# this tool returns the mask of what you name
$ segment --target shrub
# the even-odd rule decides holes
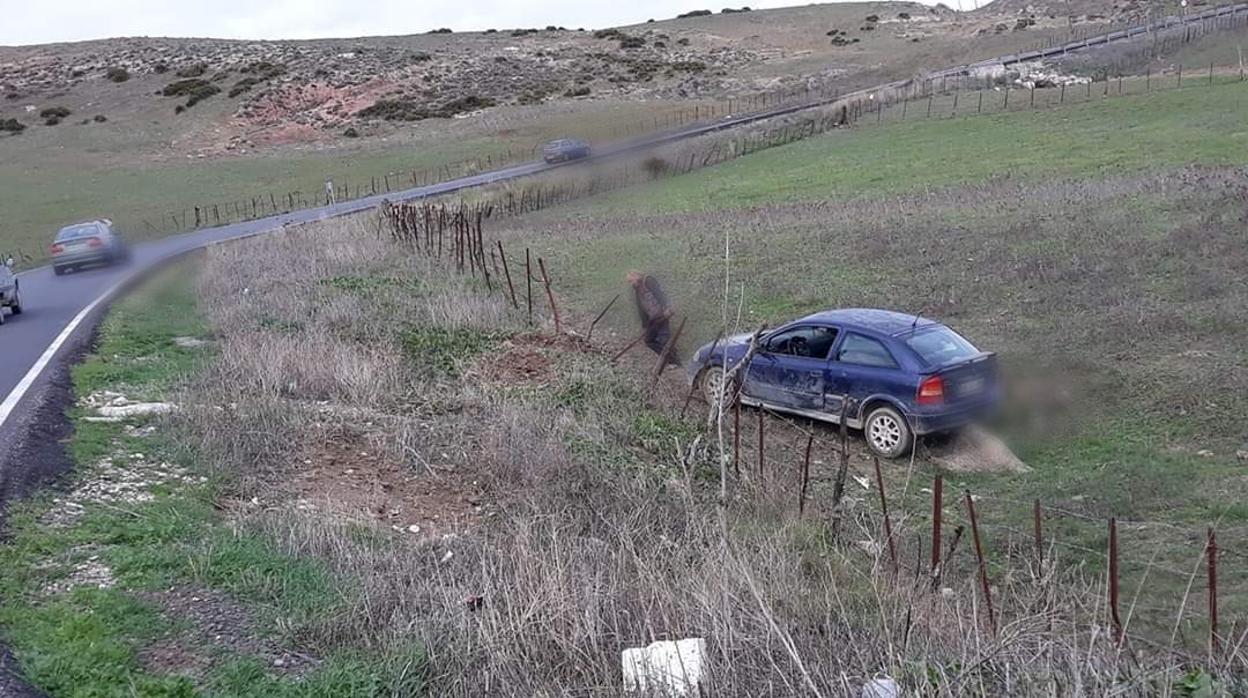
[[[687,38],[679,38],[676,43],[681,46],[687,46],[690,44],[690,40]]]
[[[691,60],[689,61],[683,61],[672,63],[670,67],[672,71],[689,72],[697,73],[705,71],[707,67],[706,63],[699,61]]]
[[[359,133],[355,127],[349,127],[343,132],[343,136],[349,138],[355,138],[359,137]]]
[[[588,96],[591,92],[591,87],[582,85],[570,88],[564,93],[564,97],[577,97]]]
[[[167,64],[162,62],[163,63],[158,63],[153,66],[153,72],[157,74],[163,74],[169,71],[169,67]]]
[[[204,75],[207,71],[208,67],[206,63],[200,62],[201,63],[196,63],[176,71],[175,75],[184,78],[195,78]]]
[[[898,18],[903,20],[907,20],[911,19],[911,15],[907,12],[901,12],[897,14]]]
[[[60,119],[68,116],[72,113],[71,110],[63,106],[55,106],[43,109],[40,113],[40,118],[53,118]]]
[[[117,83],[121,83],[130,79],[130,74],[126,68],[113,66],[107,69],[105,75],[108,80]]]
[[[241,72],[258,76],[263,79],[270,79],[285,74],[287,70],[286,66],[282,64],[277,64],[266,61],[258,61],[250,64],[242,69]]]
[[[559,28],[554,25],[550,25],[546,26],[545,31],[549,32],[553,32],[559,30],[557,29]]]
[[[221,88],[208,81],[198,78],[193,78],[171,82],[162,89],[161,94],[167,97],[172,96],[176,97],[185,96],[189,98],[184,107],[190,107],[220,92]]]
[[[492,34],[497,33],[497,29],[489,28],[491,29],[487,29],[483,32],[486,34]]]
[[[445,28],[440,28],[432,30],[427,33],[431,34],[450,34],[454,32],[451,29],[443,27]]]
[[[436,107],[427,107],[407,99],[382,99],[356,113],[361,118],[379,118],[390,121],[418,121],[429,118],[449,118],[461,113],[494,106],[496,102],[492,98],[473,95],[468,95],[445,103]]]
[[[690,18],[708,16],[714,14],[709,10],[695,10],[689,12],[677,15],[676,19]]]
[[[657,156],[649,156],[642,163],[642,168],[652,179],[656,179],[667,173],[670,169],[670,164],[662,158]]]
[[[433,57],[432,55],[426,52],[415,52],[409,55],[409,60],[414,63],[421,63],[431,61]]]
[[[96,114],[92,120],[96,123],[103,123],[108,121],[107,116],[100,114]]]
[[[879,15],[871,14],[873,15],[868,15],[865,19],[866,22],[871,23],[875,23],[879,21]]]
[[[20,122],[15,118],[10,118],[6,119],[0,119],[0,132],[5,132],[14,134],[18,134],[25,130],[26,126]]]
[[[741,13],[750,12],[751,8],[747,6],[744,6],[739,9],[729,8],[724,8],[721,10],[721,14],[726,14]]]
[[[621,38],[625,36],[619,29],[611,28],[594,31],[593,37],[599,39],[604,39]]]
[[[644,47],[646,42],[644,38],[636,36],[623,36],[619,42],[619,47],[622,49],[631,49]]]
[[[61,119],[56,117],[51,117],[45,120],[45,125],[52,126],[57,125],[61,123]]]

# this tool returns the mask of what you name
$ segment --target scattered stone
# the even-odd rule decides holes
[[[1208,449],[1201,449],[1196,452],[1196,455],[1206,458],[1211,458],[1215,456],[1214,452]]]
[[[209,344],[207,340],[186,336],[174,337],[173,341],[176,346],[186,349],[196,349],[201,348]]]
[[[1236,456],[1238,460],[1244,461],[1248,461],[1248,449],[1242,449],[1236,451]]]

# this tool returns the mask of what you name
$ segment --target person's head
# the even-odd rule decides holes
[[[644,280],[644,275],[636,270],[630,271],[626,274],[626,280],[629,285],[635,288],[640,286]]]

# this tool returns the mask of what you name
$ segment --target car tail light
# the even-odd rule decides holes
[[[919,386],[917,394],[917,403],[921,405],[930,405],[943,403],[944,399],[944,386],[942,378],[938,376],[933,376],[923,380]]]
[[[59,255],[64,251],[64,247],[59,244],[53,244],[50,248],[50,254],[55,255]]]
[[[103,245],[102,239],[92,237],[87,242],[88,246],[92,248],[97,248]]]

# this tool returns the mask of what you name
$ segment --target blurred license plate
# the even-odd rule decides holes
[[[965,394],[972,394],[982,392],[985,386],[985,380],[982,378],[973,378],[962,383],[962,392]]]

